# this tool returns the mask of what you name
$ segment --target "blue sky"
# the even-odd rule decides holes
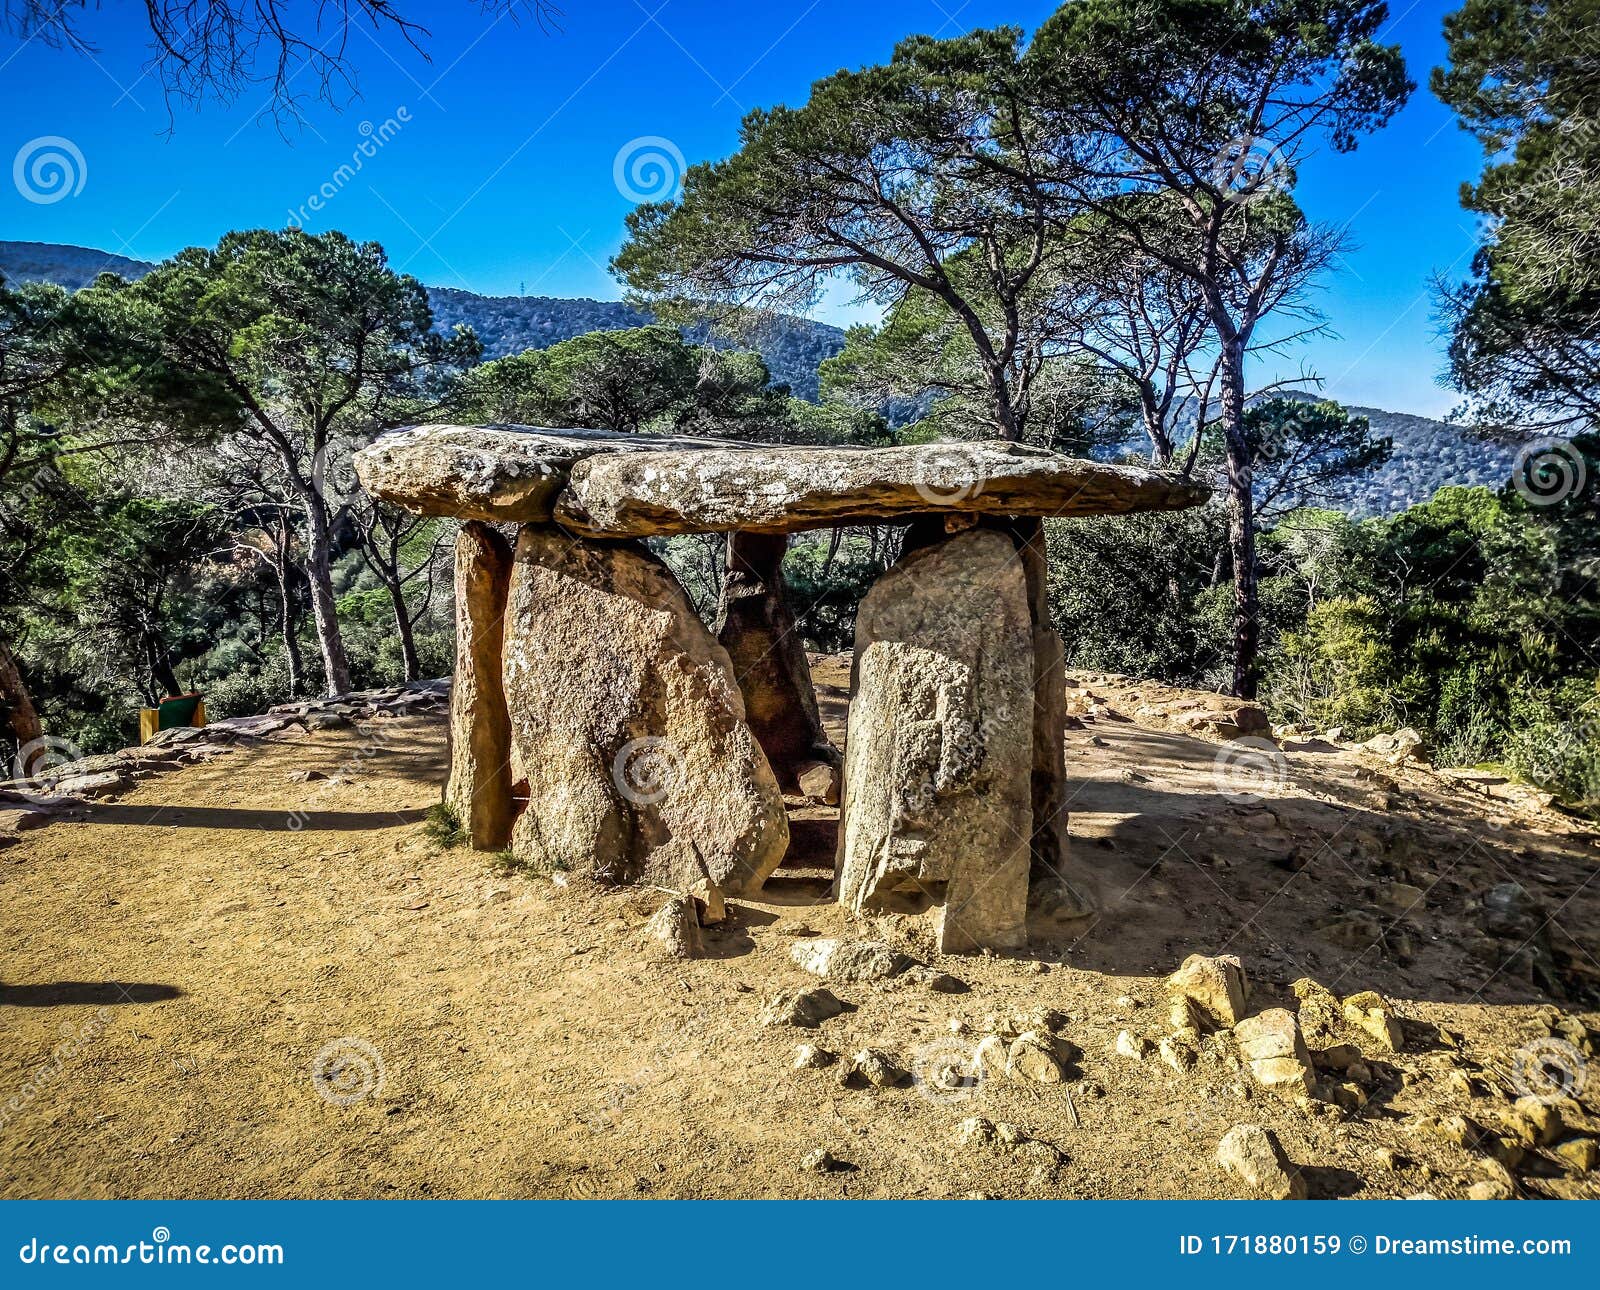
[[[664,140],[689,162],[725,155],[735,144],[739,118],[751,107],[803,100],[810,82],[838,68],[882,61],[900,36],[1010,23],[1033,29],[1055,6],[1015,0],[774,0],[749,5],[688,0],[565,0],[561,32],[543,33],[530,21],[489,23],[471,0],[409,0],[398,7],[429,25],[428,61],[393,36],[353,38],[361,97],[337,111],[312,103],[305,126],[283,132],[258,116],[259,94],[230,107],[174,105],[170,122],[159,87],[147,74],[142,5],[114,4],[85,18],[97,47],[92,58],[0,36],[0,161],[47,135],[69,140],[83,158],[82,190],[51,204],[28,201],[15,185],[0,185],[0,238],[77,243],[153,260],[239,227],[281,226],[297,211],[312,231],[333,227],[384,243],[394,263],[425,282],[490,293],[616,298],[621,292],[604,267],[620,242],[630,201],[615,177],[619,154],[638,139]],[[1405,112],[1352,156],[1318,155],[1302,170],[1298,196],[1312,218],[1347,224],[1358,247],[1326,281],[1320,303],[1338,337],[1314,342],[1296,357],[1327,378],[1326,392],[1345,401],[1425,414],[1443,414],[1455,400],[1437,381],[1442,362],[1429,285],[1431,274],[1465,272],[1474,243],[1474,219],[1458,207],[1458,187],[1481,167],[1478,149],[1426,90],[1427,70],[1443,59],[1440,18],[1454,6],[1442,0],[1392,4],[1389,39],[1402,43],[1419,89]],[[374,135],[386,141],[318,212],[305,204]],[[845,293],[824,303],[817,316],[841,323],[855,316]]]

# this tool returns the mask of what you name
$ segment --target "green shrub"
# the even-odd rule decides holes
[[[440,802],[429,808],[425,816],[423,832],[428,839],[445,848],[452,848],[464,845],[469,841],[469,836],[457,810],[450,803]]]

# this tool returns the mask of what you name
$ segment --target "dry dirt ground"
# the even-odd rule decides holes
[[[1092,922],[1048,927],[1026,955],[939,960],[917,922],[856,923],[828,900],[826,867],[786,865],[760,900],[736,901],[699,961],[661,962],[641,931],[661,894],[492,871],[486,856],[430,842],[422,821],[444,771],[444,718],[396,719],[379,742],[350,728],[295,733],[142,782],[121,798],[24,835],[0,854],[0,1193],[8,1197],[1150,1197],[1243,1195],[1215,1164],[1218,1139],[1239,1122],[1272,1128],[1317,1197],[1458,1196],[1499,1172],[1482,1150],[1429,1129],[1452,1114],[1493,1129],[1509,1112],[1519,1049],[1578,1017],[1593,1031],[1600,961],[1597,834],[1485,779],[1468,782],[1314,742],[1293,744],[1254,803],[1216,769],[1221,742],[1175,732],[1170,712],[1196,696],[1078,676],[1079,727],[1067,735],[1075,869],[1096,889],[1104,912]],[[1168,1025],[1163,978],[1191,952],[1239,954],[1253,985],[1251,1008],[1293,1002],[1288,983],[1310,975],[1340,993],[1380,989],[1407,1021],[1404,1053],[1371,1055],[1370,1102],[1356,1110],[1296,1103],[1260,1089],[1226,1060],[1205,1060],[1189,1074],[1115,1052],[1119,1031],[1158,1039]],[[1043,1008],[1060,1010],[1074,1057],[1064,1084],[988,1080],[961,1096],[843,1086],[838,1069],[791,1069],[801,1041],[846,1055],[874,1045],[908,1066],[934,1041],[966,1042]],[[792,942],[808,934],[883,936],[970,984],[960,995],[900,983],[831,986],[853,1008],[810,1031],[758,1024],[763,1002],[778,991],[818,985],[790,960]],[[1526,1196],[1600,1196],[1597,1181],[1547,1146],[1515,1162],[1514,1187]],[[1018,1150],[962,1140],[958,1126],[974,1115],[1011,1124],[1048,1147]],[[1600,1072],[1590,1072],[1580,1101],[1564,1103],[1562,1138],[1595,1134]],[[837,735],[847,696],[842,663],[822,661],[818,688]],[[829,1173],[800,1165],[818,1147],[841,1163]],[[331,781],[294,782],[302,770],[327,771]],[[342,1082],[316,1081],[333,1056]]]

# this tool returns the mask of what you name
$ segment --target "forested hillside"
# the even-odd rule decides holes
[[[1445,421],[1358,405],[1349,411],[1368,418],[1375,434],[1394,438],[1394,456],[1373,470],[1342,482],[1333,500],[1354,516],[1391,515],[1430,498],[1438,488],[1450,484],[1498,486],[1509,474],[1516,447],[1482,440]],[[454,288],[431,287],[428,294],[438,328],[447,331],[458,324],[471,326],[483,343],[485,360],[546,347],[590,332],[638,327],[651,321],[651,315],[620,302],[538,296],[494,297]],[[758,338],[758,347],[776,383],[787,384],[794,395],[814,402],[818,397],[818,367],[844,347],[844,334],[839,328],[807,319],[784,317],[772,320]],[[53,244],[0,241],[0,274],[16,282],[47,281],[76,290],[100,272],[108,271],[132,278],[148,272],[150,264],[87,248]],[[706,341],[706,328],[689,328],[685,336],[694,342]]]

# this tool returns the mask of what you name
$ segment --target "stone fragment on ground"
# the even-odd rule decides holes
[[[844,1083],[864,1084],[877,1089],[890,1088],[907,1081],[911,1076],[891,1055],[880,1049],[869,1047],[855,1053],[843,1072]]]
[[[691,897],[674,894],[651,917],[646,924],[646,934],[654,944],[657,953],[673,959],[688,959],[702,957],[704,950],[695,903]]]
[[[1037,1083],[1060,1083],[1065,1078],[1059,1043],[1053,1035],[1036,1031],[1026,1031],[1013,1041],[1007,1053],[1006,1070],[1009,1076],[1028,1080]]]
[[[796,964],[809,973],[827,980],[860,983],[883,981],[902,973],[914,965],[914,960],[882,941],[817,938],[798,941],[791,948],[791,956]]]
[[[815,1045],[803,1044],[797,1046],[792,1069],[821,1069],[830,1065],[837,1060],[837,1054]]]
[[[1238,1179],[1257,1197],[1271,1199],[1305,1199],[1307,1194],[1305,1182],[1299,1170],[1291,1164],[1274,1133],[1260,1126],[1247,1124],[1235,1126],[1220,1141],[1217,1154],[1218,1163],[1229,1176]]]
[[[1232,1030],[1241,1056],[1245,1060],[1256,1083],[1282,1093],[1310,1096],[1315,1079],[1308,1051],[1294,1014],[1282,1008],[1272,1008],[1240,1021]]]
[[[770,999],[763,1008],[759,1022],[764,1026],[787,1025],[813,1029],[844,1010],[845,1005],[829,990],[819,987],[798,991],[782,991]]]
[[[1363,991],[1347,997],[1342,1001],[1342,1013],[1345,1020],[1372,1038],[1384,1052],[1399,1052],[1404,1046],[1404,1031],[1388,1000],[1374,991]]]
[[[1244,1017],[1248,995],[1248,988],[1240,958],[1232,955],[1210,956],[1192,954],[1168,979],[1168,986],[1181,997],[1187,999],[1202,1020],[1215,1028],[1230,1029]]]

